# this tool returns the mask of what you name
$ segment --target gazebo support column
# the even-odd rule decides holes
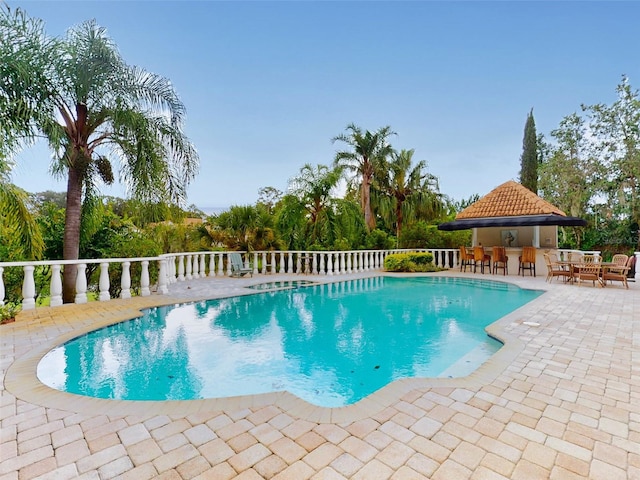
[[[534,227],[533,225],[533,231],[532,246],[537,247],[535,248],[540,248],[540,227],[539,225],[535,225]]]

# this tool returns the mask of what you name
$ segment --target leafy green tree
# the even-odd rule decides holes
[[[633,229],[637,232],[640,224],[640,101],[638,90],[633,90],[627,77],[623,76],[621,83],[616,88],[618,99],[611,105],[599,104],[582,107],[590,116],[590,127],[591,137],[601,164],[600,190],[607,200],[607,209],[603,213],[606,218],[626,218]],[[640,248],[640,236],[638,236],[636,246]]]
[[[555,139],[556,143],[548,147],[549,155],[541,166],[539,187],[544,198],[572,216],[584,217],[588,210],[590,201],[597,192],[597,183],[602,171],[593,155],[587,136],[587,127],[583,118],[574,113],[564,118],[560,123],[559,127],[551,132],[551,136]],[[580,230],[571,230],[577,236],[575,246],[580,247]],[[562,228],[562,234],[566,237],[562,241],[567,242],[568,230]]]
[[[33,195],[34,197],[34,202],[40,205],[52,204],[59,208],[64,208],[66,204],[66,192],[56,192],[48,190],[43,192],[39,192]]]
[[[276,205],[282,198],[283,192],[279,190],[274,187],[267,186],[259,189],[259,194],[257,203],[262,204],[266,207],[269,213],[273,213]]]
[[[280,249],[280,243],[273,226],[274,219],[263,205],[247,205],[245,206],[232,206],[229,210],[210,217],[207,222],[209,226],[209,234],[214,243],[226,246],[227,248],[247,251]]]
[[[338,250],[345,249],[345,250],[358,248],[366,243],[367,229],[359,204],[351,199],[346,198],[344,199],[334,199],[333,204],[334,214],[332,226],[333,238],[333,248]]]
[[[538,194],[538,169],[539,161],[538,146],[535,122],[532,109],[528,114],[524,130],[523,147],[521,158],[520,183],[534,193]]]
[[[133,196],[145,202],[180,202],[184,200],[186,187],[197,173],[198,155],[183,131],[185,109],[169,80],[126,63],[104,29],[89,21],[71,29],[63,40],[51,40],[46,36],[42,23],[2,8],[0,15],[0,38],[15,40],[15,44],[0,43],[0,59],[10,61],[11,79],[0,83],[0,97],[17,118],[2,129],[4,151],[15,151],[18,137],[31,138],[35,132],[45,135],[54,154],[53,173],[67,179],[64,259],[79,258],[82,219],[90,217],[90,208],[83,207],[83,203],[96,196],[99,183],[111,184],[114,180],[112,159],[120,161],[120,175]],[[73,301],[75,268],[64,268],[63,298],[65,302]]]
[[[354,124],[349,124],[346,128],[347,132],[333,138],[333,142],[339,141],[345,143],[350,149],[338,151],[335,156],[334,165],[355,175],[351,180],[359,183],[360,203],[364,216],[365,224],[370,231],[376,227],[376,220],[371,203],[371,186],[375,171],[379,168],[379,164],[385,160],[392,152],[392,148],[388,141],[389,137],[395,134],[388,125],[374,132],[364,131]]]
[[[298,196],[291,194],[287,194],[276,205],[274,211],[274,220],[276,230],[283,243],[283,247],[290,250],[303,250],[307,248],[309,244],[305,234],[307,226],[306,209],[304,204]]]

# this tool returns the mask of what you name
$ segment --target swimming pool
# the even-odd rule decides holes
[[[229,298],[149,309],[141,318],[124,322],[83,335],[49,352],[38,365],[38,377],[43,383],[59,390],[96,397],[138,400],[177,400],[234,396],[286,390],[316,405],[333,407],[352,404],[398,378],[466,375],[465,358],[475,367],[499,348],[500,344],[486,335],[484,327],[543,293],[500,282],[440,277],[375,277],[321,285],[314,285]]]

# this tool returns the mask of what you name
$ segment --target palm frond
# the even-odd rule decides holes
[[[28,201],[28,196],[25,191],[12,184],[0,181],[0,220],[6,227],[10,228],[15,235],[15,245],[25,259],[36,259],[41,257],[44,250],[44,242],[38,225],[31,213],[27,207]]]

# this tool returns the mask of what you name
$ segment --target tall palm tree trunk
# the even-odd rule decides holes
[[[81,223],[82,195],[82,175],[77,168],[69,167],[66,203],[65,223],[63,249],[63,256],[64,260],[75,260],[79,258],[80,229]],[[65,265],[63,273],[63,303],[73,303],[75,299],[76,265]]]
[[[365,223],[369,232],[376,228],[376,222],[371,205],[371,176],[363,176],[361,195],[361,203],[364,215]]]
[[[403,217],[403,206],[404,200],[397,198],[396,215],[396,237],[399,242],[400,235],[403,225],[404,218]]]

